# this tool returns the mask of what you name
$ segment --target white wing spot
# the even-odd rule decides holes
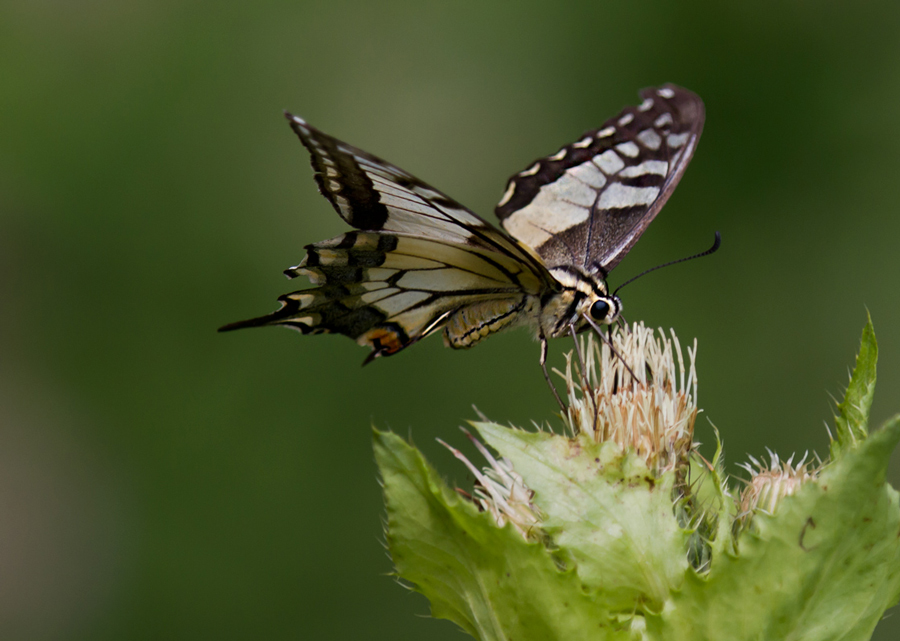
[[[598,190],[603,188],[606,184],[607,180],[603,174],[593,162],[586,162],[566,170],[566,174],[571,176],[580,181]]]
[[[300,125],[305,127],[307,125],[306,121],[299,117],[300,116],[292,115],[292,120],[299,125]]]
[[[641,112],[645,112],[649,110],[653,106],[654,102],[652,98],[647,98],[639,105],[637,109]]]
[[[562,160],[565,157],[568,150],[566,148],[562,148],[555,154],[549,157],[548,159],[554,161]]]
[[[662,98],[670,99],[674,97],[674,92],[670,87],[665,87],[658,90],[657,92]]]
[[[389,296],[396,294],[398,290],[395,288],[386,289],[386,283],[379,283],[383,286],[381,291],[376,290],[368,291],[358,296],[360,302],[369,305]]]
[[[324,284],[325,278],[320,273],[313,270],[299,267],[294,270],[297,277],[298,276],[303,276],[307,277],[310,283],[317,286]]]
[[[667,139],[667,143],[669,147],[676,148],[681,147],[687,140],[690,135],[689,131],[679,134],[672,134],[668,135]]]
[[[615,133],[615,127],[609,126],[599,131],[596,135],[598,139],[601,138],[607,137]]]
[[[508,186],[501,199],[497,206],[502,206],[506,204],[511,198],[515,190],[515,186],[516,186],[514,181],[510,181]]]
[[[602,154],[595,156],[592,160],[605,174],[610,175],[614,174],[623,168],[625,164],[616,152],[612,150],[607,150]]]
[[[637,134],[636,139],[644,146],[652,150],[657,150],[661,143],[661,137],[652,129],[646,129]]]
[[[624,155],[632,158],[637,157],[640,151],[636,144],[631,141],[627,141],[616,145],[616,149]]]
[[[660,128],[673,123],[673,119],[671,113],[668,112],[661,115],[655,120],[654,125],[655,127]]]
[[[532,166],[525,170],[519,173],[518,175],[523,177],[533,175],[539,171],[540,167],[540,163],[536,161]]]
[[[303,309],[312,305],[316,302],[316,296],[308,294],[301,294],[290,297],[299,303],[299,309]]]
[[[379,301],[375,306],[390,316],[407,310],[411,307],[429,298],[430,293],[421,291],[405,291],[385,298]]]
[[[338,182],[334,180],[329,180],[329,185],[330,189],[336,192],[341,190],[341,184]]]
[[[585,148],[591,145],[593,139],[590,135],[581,140],[572,144],[572,147],[579,148]]]
[[[532,203],[543,202],[547,204],[548,208],[553,209],[553,202],[564,203],[589,209],[596,199],[597,194],[595,190],[584,181],[576,179],[567,174],[563,174],[559,179],[542,187]]]
[[[661,176],[665,176],[668,170],[668,164],[666,161],[654,160],[647,160],[640,164],[628,167],[624,169],[620,172],[619,176],[629,178],[641,176],[647,174],[656,174]]]
[[[403,253],[391,252],[386,255],[384,263],[382,263],[383,267],[396,270],[429,270],[445,266],[442,262],[428,259],[421,256]]]
[[[374,281],[385,281],[398,273],[398,269],[378,268],[370,268],[365,271],[368,278]]]
[[[632,122],[635,116],[631,113],[627,113],[621,117],[618,121],[619,126],[624,126]]]
[[[422,271],[412,270],[405,273],[397,282],[398,286],[413,290],[438,291],[446,291],[496,287],[499,282],[479,274],[475,274],[452,267],[442,269]]]
[[[646,187],[642,188],[626,186],[620,183],[613,183],[603,192],[598,203],[598,208],[605,209],[627,208],[637,206],[647,206],[653,203],[657,197],[660,190],[655,187]]]
[[[519,210],[511,215],[502,222],[503,226],[512,236],[521,241],[530,247],[537,248],[543,243],[551,238],[552,234],[543,230],[537,223],[532,222],[531,218],[539,219],[543,212],[535,212]]]

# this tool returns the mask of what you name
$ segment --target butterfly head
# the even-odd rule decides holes
[[[570,267],[552,269],[553,274],[562,288],[544,301],[541,321],[544,334],[551,337],[556,337],[568,334],[572,327],[579,332],[587,329],[592,326],[608,325],[616,321],[622,310],[622,303],[616,295],[610,293],[604,279],[596,274],[587,274]]]
[[[571,319],[571,324],[575,326],[576,331],[583,331],[591,327],[595,327],[609,325],[616,321],[621,311],[622,307],[620,299],[616,295],[605,293],[593,293],[587,296],[577,305],[576,318]]]

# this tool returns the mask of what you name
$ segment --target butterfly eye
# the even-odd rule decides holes
[[[590,314],[593,319],[599,321],[605,320],[610,310],[610,305],[606,302],[602,300],[595,301],[590,309]]]

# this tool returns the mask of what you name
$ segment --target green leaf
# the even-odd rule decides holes
[[[838,405],[838,414],[836,418],[836,433],[831,445],[831,459],[837,459],[843,451],[866,438],[868,434],[868,417],[873,398],[876,379],[876,368],[878,348],[870,315],[863,331],[860,349],[852,376],[843,402]]]
[[[399,576],[414,584],[414,588],[430,599],[433,617],[452,620],[471,635],[484,641],[535,640],[545,641],[600,640],[624,640],[633,638],[632,633],[621,628],[583,587],[574,572],[561,571],[542,544],[528,542],[510,525],[500,529],[488,513],[479,513],[471,503],[462,500],[446,486],[417,450],[394,434],[374,431],[376,460],[382,475],[387,513],[387,543]]]
[[[587,437],[570,438],[541,432],[526,432],[489,423],[472,423],[487,443],[512,462],[516,471],[535,494],[533,500],[543,514],[543,528],[559,548],[560,556],[573,566],[586,587],[600,590],[598,597],[609,610],[624,612],[659,611],[672,588],[681,585],[688,565],[687,555],[689,532],[679,527],[673,509],[674,471],[655,479],[641,457],[631,454],[625,454],[613,443],[597,444]]]
[[[900,438],[900,416],[823,470],[817,481],[805,483],[795,495],[784,498],[774,515],[755,514],[751,527],[743,532],[737,542],[738,553],[715,558],[709,576],[691,575],[681,591],[674,593],[663,614],[647,618],[648,639],[679,641],[785,639],[819,641],[861,641],[869,639],[883,612],[900,598],[900,500],[896,491],[884,482],[889,457]]]

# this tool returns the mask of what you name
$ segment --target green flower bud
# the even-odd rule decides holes
[[[749,457],[753,465],[742,465],[752,476],[740,496],[739,502],[742,521],[749,522],[753,514],[760,512],[771,515],[775,513],[780,502],[786,497],[795,494],[805,482],[813,481],[818,474],[818,469],[810,470],[806,455],[794,466],[793,457],[787,461],[780,461],[778,455],[770,451],[770,464],[766,465],[753,457]]]

